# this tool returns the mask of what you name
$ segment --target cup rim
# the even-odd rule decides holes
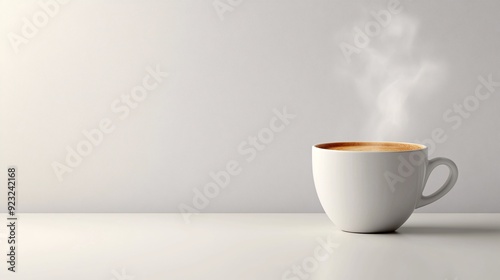
[[[414,143],[410,142],[388,141],[341,141],[337,142],[329,142],[312,145],[315,149],[322,150],[339,153],[403,153],[421,151],[426,150],[428,147],[422,144]],[[396,151],[366,151],[344,150],[339,150],[329,149],[329,147],[336,145],[358,145],[356,144],[367,145],[399,145],[416,146],[420,148],[416,149],[412,149]]]

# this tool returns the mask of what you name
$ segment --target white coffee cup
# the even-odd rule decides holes
[[[446,158],[436,158],[428,160],[427,147],[419,144],[396,142],[338,142],[332,143],[319,144],[312,147],[312,160],[314,181],[319,199],[327,215],[337,227],[344,231],[362,233],[393,232],[406,221],[415,209],[431,203],[444,196],[454,185],[458,177],[458,169],[454,162]],[[424,187],[430,174],[434,168],[442,164],[446,166],[451,170],[445,184],[430,196],[423,196]]]

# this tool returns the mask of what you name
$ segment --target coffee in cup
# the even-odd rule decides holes
[[[458,177],[458,170],[454,162],[446,158],[436,158],[429,160],[427,156],[427,147],[419,144],[396,142],[338,142],[313,145],[312,150],[312,161],[314,182],[319,199],[326,213],[333,223],[342,230],[347,232],[368,233],[389,232],[394,231],[398,228],[408,219],[415,209],[431,203],[444,196],[454,185]],[[448,178],[441,188],[429,196],[423,196],[423,189],[432,170],[439,165],[446,165],[450,171]]]

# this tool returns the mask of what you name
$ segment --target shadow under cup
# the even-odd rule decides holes
[[[312,159],[314,183],[321,203],[326,213],[333,223],[343,231],[363,233],[391,232],[400,227],[409,217],[415,209],[433,202],[445,195],[454,185],[458,176],[457,166],[451,160],[444,158],[436,158],[428,161],[427,149],[424,145],[399,142],[337,142],[320,144],[312,146]],[[451,170],[447,180],[441,188],[431,195],[427,196],[422,195],[425,184],[432,170],[441,163],[445,165]]]

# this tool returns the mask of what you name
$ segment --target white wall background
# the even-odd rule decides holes
[[[228,162],[235,160],[242,171],[200,212],[322,212],[313,184],[310,163],[310,146],[319,142],[351,140],[425,141],[436,128],[444,131],[447,140],[436,145],[432,155],[452,158],[460,168],[460,178],[455,188],[440,201],[418,210],[426,212],[500,212],[500,129],[500,87],[496,86],[490,96],[474,104],[473,96],[481,75],[500,82],[500,3],[496,1],[400,1],[400,13],[392,14],[390,22],[352,55],[350,64],[338,46],[343,42],[354,45],[355,27],[363,28],[374,19],[370,11],[387,10],[388,1],[222,1],[71,1],[64,4],[47,0],[35,1],[2,0],[0,9],[0,149],[1,211],[5,211],[6,167],[13,164],[18,166],[19,212],[177,212],[181,203],[192,206],[193,192],[211,182],[210,172],[223,170]],[[64,173],[60,183],[51,165],[55,162],[66,164],[67,147],[74,148],[85,139],[81,131],[95,129],[107,117],[115,129],[104,137],[71,173]],[[249,156],[238,151],[238,145],[268,126],[274,115],[273,109],[285,109],[296,117],[248,162]],[[170,74],[125,117],[111,109],[111,105],[139,85],[148,74],[146,67],[157,68]],[[435,190],[447,174],[443,167],[430,180],[428,191]],[[462,117],[453,110],[445,121],[443,114],[465,100],[471,102]],[[219,17],[213,3],[227,10]]]

